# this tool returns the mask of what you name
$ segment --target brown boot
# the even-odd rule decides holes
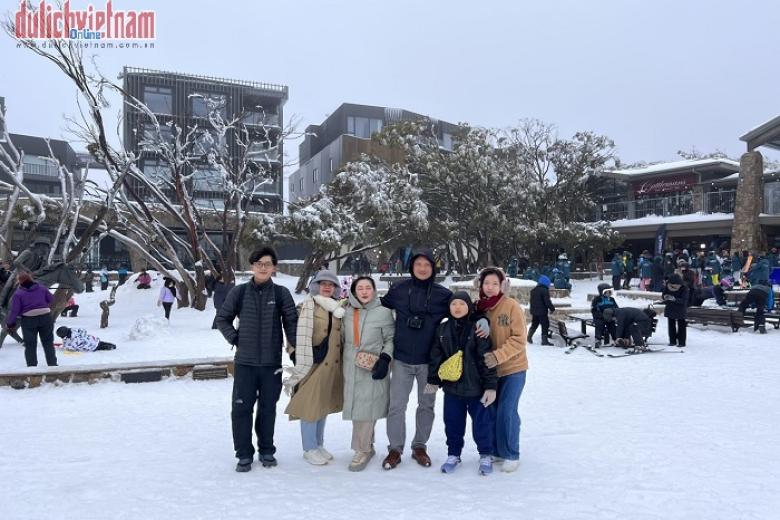
[[[382,464],[383,469],[388,470],[395,469],[397,465],[401,463],[401,453],[395,450],[390,450],[388,455],[384,460]]]
[[[418,464],[425,467],[431,467],[431,460],[426,451],[425,447],[419,447],[417,448],[413,448],[412,453],[412,458],[417,461]]]

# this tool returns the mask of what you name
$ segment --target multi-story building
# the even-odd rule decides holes
[[[282,210],[283,166],[283,145],[282,141],[283,107],[288,98],[288,87],[280,85],[125,67],[122,77],[124,91],[145,104],[156,116],[160,124],[163,139],[173,139],[170,122],[185,130],[194,129],[194,142],[189,153],[195,181],[195,197],[199,203],[219,209],[223,196],[216,178],[220,174],[206,162],[206,154],[217,149],[237,165],[244,154],[231,131],[223,140],[208,121],[211,110],[218,110],[226,120],[241,116],[241,122],[249,132],[250,140],[247,156],[251,159],[250,164],[269,172],[273,182],[264,183],[249,209],[266,212],[278,212]],[[146,114],[126,103],[124,107],[124,139],[126,149],[133,151],[140,157],[140,167],[148,176],[166,175],[166,167],[147,143],[157,139],[157,131]]]
[[[310,197],[319,192],[320,186],[329,183],[344,164],[358,159],[360,155],[372,153],[375,146],[370,139],[373,134],[380,131],[386,126],[402,121],[428,120],[432,122],[441,146],[446,149],[451,149],[453,136],[457,129],[455,125],[402,109],[344,103],[320,124],[307,126],[304,140],[299,146],[299,168],[288,178],[289,200],[293,202]]]

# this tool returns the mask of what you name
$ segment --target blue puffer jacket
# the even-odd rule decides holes
[[[436,337],[436,333],[439,323],[448,314],[451,291],[435,282],[435,265],[432,254],[426,251],[414,254],[410,260],[410,269],[412,279],[395,284],[381,300],[383,306],[395,311],[394,358],[404,363],[415,365],[428,364],[430,360],[430,352]],[[432,277],[423,281],[415,278],[412,267],[415,261],[420,255],[429,260],[434,268]],[[422,327],[418,329],[409,327],[408,319],[414,316],[424,317]]]

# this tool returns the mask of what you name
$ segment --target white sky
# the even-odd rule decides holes
[[[291,88],[285,116],[298,115],[303,126],[320,122],[344,101],[404,108],[454,122],[463,121],[486,126],[508,126],[527,116],[555,124],[566,137],[578,130],[593,130],[613,138],[623,162],[674,160],[678,149],[721,150],[736,158],[745,150],[740,134],[780,113],[777,95],[780,3],[769,1],[657,0],[541,1],[383,0],[310,0],[249,2],[114,0],[114,9],[156,9],[158,37],[154,50],[105,50],[97,57],[101,70],[112,79],[127,65],[284,84]],[[63,115],[76,113],[74,89],[60,72],[4,35],[0,39],[0,96],[5,96],[11,132],[67,138]],[[0,0],[0,13],[15,13],[19,2]],[[292,160],[298,155],[296,142],[286,148]],[[87,2],[73,1],[72,8],[83,8]]]

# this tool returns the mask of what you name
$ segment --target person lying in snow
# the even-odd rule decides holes
[[[100,341],[97,337],[87,334],[86,329],[80,328],[70,328],[62,326],[56,330],[56,335],[63,339],[63,349],[71,351],[82,351],[89,352],[99,350],[112,350],[116,349],[116,345],[106,342]]]

